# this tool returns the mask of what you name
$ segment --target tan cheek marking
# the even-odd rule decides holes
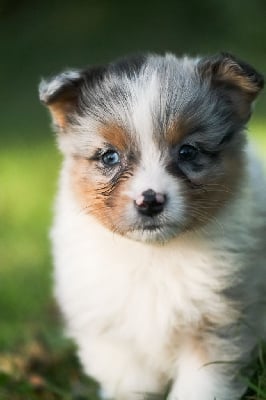
[[[101,127],[100,132],[99,132],[103,138],[106,142],[112,145],[117,149],[122,152],[125,152],[129,146],[129,136],[125,130],[118,125],[114,124],[109,124]]]
[[[94,216],[99,222],[112,231],[116,231],[123,235],[128,229],[127,222],[123,216],[123,212],[128,204],[131,200],[124,194],[127,190],[128,180],[121,178],[118,183],[114,186],[108,182],[108,178],[103,177],[93,166],[93,162],[83,158],[74,158],[70,174],[72,189],[75,196],[80,204],[80,209],[89,214]]]
[[[80,208],[86,213],[92,214],[103,222],[107,219],[106,213],[105,202],[105,197],[99,193],[100,189],[104,187],[104,181],[99,178],[98,175],[100,173],[95,172],[92,168],[92,162],[82,158],[77,157],[73,162],[71,170],[71,182],[73,191],[76,197],[80,204]]]
[[[112,230],[113,230],[121,234],[126,234],[131,227],[129,222],[125,216],[125,211],[127,207],[133,201],[125,193],[129,191],[129,183],[128,179],[123,180],[125,181],[121,180],[118,184],[110,197],[109,202],[110,208],[109,210],[110,214],[110,218],[112,221]]]
[[[229,154],[224,160],[225,170],[222,176],[218,175],[216,179],[209,183],[203,184],[203,188],[191,188],[187,187],[184,192],[188,206],[189,221],[187,226],[190,228],[194,228],[198,226],[203,225],[215,217],[225,204],[231,199],[243,176],[244,164],[243,156],[240,154],[233,157]]]

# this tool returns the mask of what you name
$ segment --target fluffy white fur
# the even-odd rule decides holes
[[[257,166],[251,161],[245,182],[239,194],[218,217],[198,232],[191,232],[178,237],[163,245],[135,242],[115,234],[103,227],[92,217],[83,214],[72,195],[68,179],[68,162],[64,164],[56,210],[56,219],[52,234],[54,244],[56,296],[65,316],[69,334],[78,344],[80,357],[86,371],[101,382],[107,397],[126,400],[142,398],[141,392],[150,393],[159,393],[171,378],[174,382],[169,400],[237,400],[245,388],[245,381],[235,393],[230,387],[227,374],[217,373],[214,362],[231,361],[238,357],[239,347],[235,346],[230,335],[214,339],[206,334],[199,342],[197,336],[202,322],[206,316],[225,326],[238,319],[236,308],[225,302],[218,293],[228,286],[243,273],[249,275],[245,290],[254,292],[259,280],[264,279],[263,264],[252,265],[253,272],[247,271],[251,267],[245,263],[245,257],[258,242],[253,232],[261,226],[260,210],[265,200],[265,192],[258,190],[262,185]],[[264,328],[256,323],[254,334],[261,335]],[[254,344],[249,337],[245,345],[247,353]],[[244,244],[246,255],[233,251]]]
[[[239,64],[227,55],[205,60],[168,56],[147,56],[140,64],[112,64],[105,70],[63,73],[49,82],[42,82],[39,96],[50,109],[59,132],[58,141],[65,158],[61,175],[52,236],[55,265],[55,294],[66,321],[69,336],[77,343],[80,358],[86,372],[100,382],[105,398],[119,400],[142,400],[149,394],[163,394],[170,384],[169,400],[239,400],[246,388],[246,381],[241,374],[249,374],[248,370],[242,372],[252,359],[261,338],[265,336],[265,258],[266,184],[255,156],[245,142],[243,131],[250,114],[250,105],[263,85],[262,77],[246,64]],[[100,130],[102,126],[112,127],[114,123],[126,133],[126,149],[120,151],[120,164],[110,169],[103,165],[102,153],[114,147]],[[166,198],[163,213],[152,218],[141,216],[135,202],[149,188]],[[199,164],[182,163],[178,152],[184,143],[199,148]],[[178,143],[167,142],[166,133],[171,131],[174,122],[184,120],[193,124],[183,132],[176,127],[175,135]],[[191,197],[203,182],[205,196],[196,201]],[[225,202],[222,195],[227,189],[227,181],[232,193]],[[193,212],[201,223],[188,225]],[[83,170],[75,169],[81,159]],[[88,205],[86,196],[90,190],[91,197]],[[219,173],[226,176],[221,184]],[[217,197],[212,197],[212,187],[216,191]],[[101,220],[101,212],[109,211]],[[84,197],[79,196],[79,184]],[[97,203],[100,195],[105,200]]]

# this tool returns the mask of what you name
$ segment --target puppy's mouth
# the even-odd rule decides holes
[[[132,227],[128,231],[126,235],[130,238],[138,241],[149,242],[165,242],[177,235],[180,229],[176,224],[170,223],[163,223],[155,222],[151,222],[147,223],[138,224]]]
[[[142,229],[144,231],[155,231],[159,229],[162,229],[163,227],[159,225],[155,224],[152,225],[144,226],[141,228],[139,229]]]
[[[150,232],[164,229],[167,225],[166,223],[161,221],[157,218],[153,218],[145,220],[145,219],[140,222],[137,223],[132,226],[132,230],[137,231],[145,231]]]

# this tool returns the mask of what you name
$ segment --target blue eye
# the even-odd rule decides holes
[[[101,159],[104,165],[109,166],[113,166],[117,165],[120,161],[120,157],[118,153],[116,151],[112,150],[108,150],[102,155]]]

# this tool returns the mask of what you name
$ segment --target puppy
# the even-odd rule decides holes
[[[163,56],[150,54],[122,60],[100,67],[67,71],[40,84],[40,99],[50,110],[57,133],[59,146],[64,156],[52,234],[55,269],[55,293],[65,318],[68,333],[78,345],[80,359],[86,372],[100,382],[105,398],[121,400],[143,399],[152,394],[160,395],[170,386],[168,400],[238,400],[246,390],[249,363],[255,355],[260,338],[265,335],[266,249],[266,195],[265,182],[256,159],[247,143],[245,128],[250,117],[253,103],[263,86],[263,78],[252,67],[228,54],[199,58],[178,58],[171,54]]]

